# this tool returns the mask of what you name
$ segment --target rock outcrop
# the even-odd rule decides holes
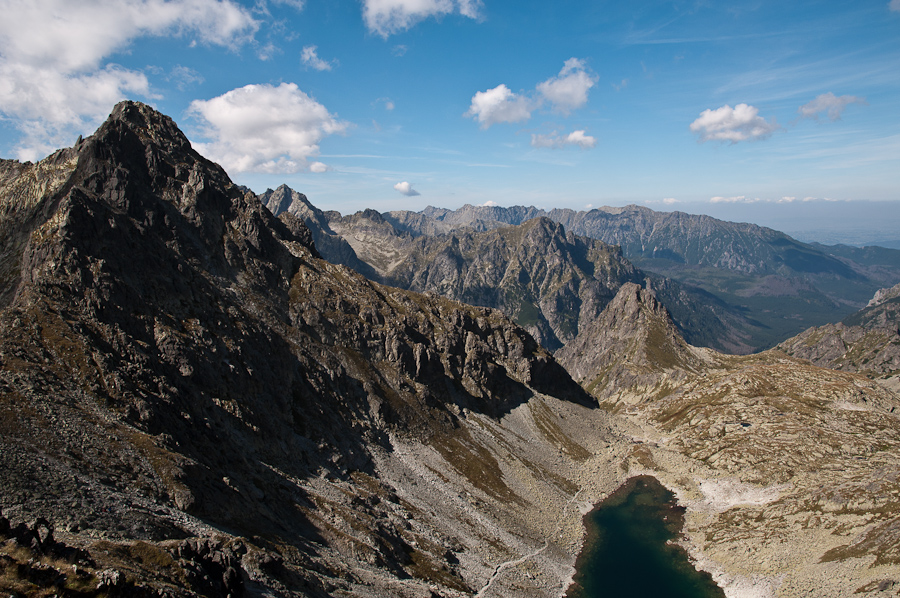
[[[707,367],[713,358],[714,352],[690,346],[681,336],[665,307],[661,305],[651,289],[644,289],[633,283],[623,285],[616,296],[596,319],[583,329],[576,338],[557,353],[558,360],[585,389],[601,400],[616,395],[621,401],[624,390],[636,402],[650,400],[661,386],[676,386],[685,381],[690,373],[695,374]]]
[[[864,309],[838,323],[811,328],[779,345],[779,349],[792,356],[808,360],[817,366],[844,371],[858,372],[877,380],[896,391],[900,391],[900,284],[893,287],[879,290]]]

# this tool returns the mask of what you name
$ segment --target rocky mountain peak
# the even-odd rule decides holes
[[[284,183],[274,190],[269,189],[260,196],[260,199],[276,217],[285,212],[290,212],[302,218],[308,213],[315,214],[321,214],[321,211],[316,208],[310,203],[305,195],[294,190]]]
[[[596,320],[580,331],[577,337],[556,353],[557,358],[579,383],[600,400],[610,397],[625,389],[646,396],[646,389],[658,386],[665,379],[683,379],[686,373],[698,370],[704,362],[702,350],[695,349],[685,342],[664,306],[660,303],[652,290],[633,283],[625,283]]]
[[[0,509],[19,518],[39,512],[69,524],[79,547],[101,536],[110,543],[235,534],[257,555],[277,552],[260,537],[270,538],[294,556],[270,560],[272,574],[261,573],[256,561],[239,564],[270,589],[288,578],[318,596],[331,593],[315,585],[320,578],[348,579],[364,558],[386,576],[429,576],[413,569],[408,522],[447,498],[421,494],[431,483],[406,482],[410,469],[459,476],[480,501],[520,501],[504,455],[485,447],[480,425],[488,420],[496,426],[513,411],[528,411],[532,400],[588,411],[593,401],[528,333],[496,311],[382,286],[318,258],[308,229],[294,213],[274,217],[254,195],[233,184],[220,167],[196,153],[171,120],[141,104],[126,102],[91,136],[37,164],[0,163],[0,459]],[[417,447],[429,442],[436,448],[426,466],[392,453],[401,443]],[[448,546],[435,538],[414,563],[441,563]],[[132,575],[159,581],[166,573],[142,572]],[[443,583],[466,588],[458,576]],[[400,505],[399,488],[410,501]]]
[[[874,307],[896,298],[900,297],[900,282],[898,284],[892,287],[878,290],[866,306],[868,307]]]

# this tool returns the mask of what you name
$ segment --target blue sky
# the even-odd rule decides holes
[[[900,225],[900,0],[845,2],[614,2],[457,0],[149,0],[0,0],[0,156],[34,160],[93,131],[120,98],[143,100],[173,117],[201,152],[224,165],[234,179],[258,192],[285,183],[306,194],[316,206],[348,213],[368,207],[384,210],[487,203],[575,208],[635,203],[658,209],[678,209],[790,228],[790,218],[816,220],[833,213],[832,228],[847,225],[849,214],[886,228]]]

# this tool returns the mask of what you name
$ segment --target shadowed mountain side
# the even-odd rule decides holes
[[[95,562],[84,574],[91,591],[103,591],[102,567],[116,567],[115,587],[135,595],[196,596],[261,593],[321,596],[337,591],[384,596],[397,578],[410,580],[394,595],[427,596],[433,588],[463,592],[487,577],[493,563],[553,524],[534,510],[553,503],[561,514],[573,488],[574,457],[565,457],[555,478],[546,473],[564,449],[584,460],[587,449],[558,428],[559,413],[576,409],[602,439],[603,422],[591,414],[592,401],[533,338],[498,312],[378,285],[348,269],[319,260],[308,228],[293,214],[278,220],[252,195],[233,185],[221,168],[199,156],[170,119],[137,102],[120,104],[93,136],[36,164],[0,163],[0,225],[3,241],[0,333],[0,505],[6,517],[32,521],[38,513],[49,519],[66,542],[88,550]],[[431,489],[449,487],[472,498],[471,520],[447,511],[460,505]],[[541,579],[572,557],[555,543]],[[528,459],[514,479],[507,470],[517,454]],[[487,532],[503,538],[490,551],[482,537]],[[533,514],[519,523],[510,509]],[[533,409],[543,428],[528,424]],[[514,433],[501,422],[522,421]],[[437,478],[416,482],[422,471]]]

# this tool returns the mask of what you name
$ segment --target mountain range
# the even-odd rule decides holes
[[[429,234],[413,234],[387,216],[370,209],[348,216],[318,210],[303,195],[283,185],[259,197],[275,215],[288,212],[306,221],[325,259],[348,266],[370,278],[386,284],[420,292],[430,292],[472,304],[499,309],[525,328],[548,349],[556,350],[577,336],[582,322],[593,321],[626,281],[651,286],[675,317],[681,333],[692,342],[730,352],[748,352],[745,330],[754,325],[739,310],[731,308],[706,291],[637,268],[622,255],[621,248],[592,238],[575,235],[544,215],[517,225],[467,228],[442,233],[437,225],[425,228]],[[424,216],[416,220],[424,227]]]
[[[407,253],[395,241],[405,233],[414,238],[433,238],[467,229],[479,232],[523,223],[542,216],[562,225],[567,232],[621,247],[621,255],[638,268],[680,283],[680,288],[700,296],[700,304],[717,305],[718,317],[729,333],[714,325],[706,335],[697,335],[676,315],[677,323],[692,342],[722,350],[745,353],[769,348],[809,327],[838,321],[864,306],[878,289],[895,284],[900,277],[900,250],[874,247],[859,248],[802,243],[780,232],[750,224],[735,223],[679,212],[657,212],[643,207],[601,208],[582,213],[566,209],[544,210],[532,207],[467,206],[454,210],[429,207],[419,212],[398,211],[381,214],[384,223],[355,230],[359,218],[374,218],[373,210],[343,218],[336,212],[323,213],[312,229],[327,223],[326,229],[346,239],[361,259],[383,275],[390,264],[371,247],[390,247],[394,257]],[[290,208],[291,203],[266,203],[276,213]],[[310,209],[297,206],[295,213],[307,213]]]
[[[449,215],[362,213],[349,217],[296,205],[301,194],[282,188],[260,198],[232,182],[222,168],[199,155],[171,119],[140,103],[122,102],[95,134],[36,163],[0,161],[0,591],[27,596],[563,596],[584,538],[582,515],[633,475],[651,474],[676,493],[686,512],[680,543],[731,597],[887,595],[900,585],[900,399],[891,388],[896,340],[896,289],[886,290],[842,325],[845,352],[824,350],[815,332],[763,353],[735,355],[692,345],[683,334],[704,335],[691,313],[726,332],[737,321],[727,304],[683,283],[637,269],[623,248],[575,234],[546,214],[517,223],[441,230]],[[873,333],[862,361],[845,333]],[[872,256],[868,267],[887,278],[891,269]],[[852,271],[851,257],[832,257]]]

